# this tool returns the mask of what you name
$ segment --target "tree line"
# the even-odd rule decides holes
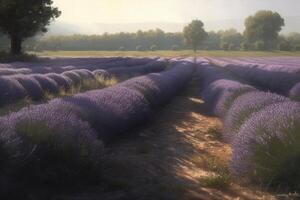
[[[276,49],[285,51],[296,50],[300,50],[300,33],[293,33],[286,35],[278,35],[284,25],[284,19],[276,12],[263,10],[256,13],[245,20],[245,31],[241,33],[234,29],[206,32],[203,22],[199,20],[194,20],[184,28],[183,32],[169,33],[159,29],[144,31],[138,31],[135,33],[126,33],[124,32],[112,34],[107,33],[100,35],[40,36],[35,36],[41,33],[47,32],[47,28],[51,21],[59,17],[61,13],[56,7],[53,7],[53,1],[49,0],[0,0],[0,50],[5,51],[9,50],[13,54],[18,54],[22,53],[22,48],[27,51],[38,51],[49,50],[53,51],[62,50],[66,50],[70,51],[75,50],[79,51],[94,50],[118,51],[133,50],[143,51],[150,50],[186,50],[191,48],[195,51],[199,49],[204,50],[274,50]]]

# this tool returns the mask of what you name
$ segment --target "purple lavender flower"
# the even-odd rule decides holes
[[[262,182],[271,185],[286,187],[294,191],[300,189],[299,181],[300,177],[299,167],[300,159],[300,152],[299,148],[300,142],[300,104],[296,102],[283,102],[275,104],[269,106],[259,112],[253,114],[241,128],[238,134],[233,141],[233,155],[231,165],[231,170],[235,175],[251,177],[256,181]]]
[[[75,86],[81,84],[82,81],[80,75],[79,76],[76,72],[72,71],[67,71],[62,74],[62,75],[67,77],[70,78]]]
[[[65,76],[59,74],[52,73],[48,74],[45,75],[55,81],[57,85],[61,88],[62,88],[66,91],[70,90],[72,86],[72,80],[69,78]]]
[[[0,119],[0,142],[2,150],[9,158],[5,162],[14,176],[19,180],[28,182],[34,182],[37,184],[66,185],[64,184],[72,185],[96,177],[101,161],[101,156],[103,148],[103,144],[96,137],[96,133],[92,130],[88,124],[83,122],[70,112],[66,113],[52,108],[48,103],[44,105],[30,107],[9,115]]]
[[[16,80],[12,79],[8,77],[0,77],[0,106],[3,105],[14,102],[21,99],[25,98],[26,94],[26,91],[22,85]]]
[[[221,79],[213,82],[204,89],[202,93],[202,97],[205,102],[206,103],[209,110],[218,115],[223,116],[223,115],[227,109],[228,110],[230,106],[230,101],[232,99],[227,97],[231,95],[232,98],[235,97],[234,92],[236,92],[236,94],[242,93],[242,91],[246,91],[245,92],[254,90],[254,88],[248,85],[245,85],[239,82],[225,79]],[[226,96],[228,101],[229,106],[224,104],[226,104]],[[221,103],[219,105],[218,104],[220,100]],[[224,99],[221,98],[224,96]],[[216,107],[218,105],[217,109]]]
[[[44,75],[34,74],[33,75],[29,75],[33,78],[38,81],[41,86],[45,92],[49,92],[51,94],[58,94],[59,92],[59,88],[56,82],[52,79]]]
[[[232,106],[229,110],[228,113],[225,118],[224,123],[224,129],[223,134],[226,141],[231,142],[235,136],[236,136],[239,131],[241,126],[250,118],[252,114],[258,112],[268,106],[272,104],[287,101],[289,101],[289,99],[285,97],[276,94],[263,92],[259,91],[252,91],[254,92],[249,92],[238,97],[234,102]]]
[[[33,100],[41,100],[44,96],[44,92],[41,86],[37,80],[33,77],[28,75],[14,75],[16,76],[11,76],[11,78],[18,81],[25,89],[28,96]]]

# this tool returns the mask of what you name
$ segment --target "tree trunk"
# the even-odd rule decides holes
[[[12,36],[10,37],[11,41],[11,51],[10,49],[11,54],[15,55],[19,55],[23,52],[21,51],[22,49],[22,39],[20,37],[16,36]]]

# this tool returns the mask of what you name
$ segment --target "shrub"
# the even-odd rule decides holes
[[[49,92],[51,94],[58,94],[59,92],[59,88],[56,82],[52,79],[44,75],[35,74],[33,75],[29,75],[33,78],[38,81],[40,85],[44,91],[45,92]]]
[[[284,102],[280,103],[274,104],[253,115],[241,128],[233,143],[233,156],[231,164],[231,169],[234,174],[240,177],[243,176],[251,177],[256,181],[262,182],[271,186],[276,186],[285,189],[289,188],[290,190],[295,191],[300,190],[300,173],[299,169],[300,163],[300,108],[300,104],[296,102]]]
[[[73,71],[66,71],[68,72],[64,72],[62,75],[67,77],[70,78],[75,86],[80,85],[82,81],[81,82],[81,78],[80,75]]]
[[[255,49],[256,50],[261,51],[265,50],[265,43],[262,41],[257,41],[257,43],[256,41],[254,45]]]
[[[300,51],[300,45],[296,45],[294,48],[295,51]]]
[[[221,49],[226,51],[229,50],[229,43],[225,42],[221,44]]]
[[[250,44],[246,42],[242,42],[241,45],[241,49],[245,51],[250,50]]]
[[[240,87],[234,88],[225,89],[225,91],[221,93],[214,109],[214,113],[215,115],[223,118],[227,116],[226,115],[228,111],[231,107],[236,98],[246,93],[257,90],[251,86],[247,85],[241,85]]]
[[[298,83],[290,90],[289,95],[290,98],[297,101],[300,101],[300,82]]]
[[[72,80],[69,78],[65,76],[59,74],[51,73],[49,74],[46,75],[46,76],[54,80],[59,87],[66,91],[70,90],[72,86]]]
[[[22,182],[29,183],[50,185],[55,187],[62,186],[73,186],[82,182],[93,180],[97,175],[101,161],[100,161],[103,148],[102,142],[96,139],[96,134],[88,125],[72,114],[59,111],[55,111],[48,105],[43,105],[39,106],[34,106],[22,110],[17,113],[13,113],[6,117],[0,119],[0,141],[2,149],[9,158],[5,163],[12,175],[18,180]]]
[[[25,89],[28,96],[33,100],[41,100],[44,96],[44,92],[41,86],[38,81],[34,78],[28,75],[14,75],[16,76],[12,76],[11,78],[18,81]]]
[[[158,49],[157,45],[152,45],[150,48],[151,51],[157,51]]]
[[[3,105],[14,102],[21,99],[25,98],[26,94],[26,91],[22,85],[16,80],[6,77],[0,77],[0,105]]]
[[[282,42],[278,45],[278,49],[281,51],[291,51],[292,48],[291,47],[289,43],[287,42]]]
[[[177,45],[172,45],[171,50],[176,51],[180,50],[180,47]]]
[[[281,102],[288,101],[288,98],[276,94],[257,91],[253,91],[242,95],[236,98],[228,112],[224,121],[224,129],[223,134],[226,141],[231,142],[237,134],[239,131],[241,126],[250,118],[252,114],[258,112],[268,106],[272,104]]]
[[[228,110],[230,106],[231,100],[232,99],[233,100],[235,96],[234,95],[230,97],[231,93],[233,93],[233,91],[240,91],[238,90],[248,91],[253,90],[253,87],[246,85],[240,83],[240,82],[225,79],[221,79],[213,82],[206,87],[202,93],[202,97],[206,104],[208,109],[214,114],[220,115],[220,116]]]
[[[96,131],[97,129],[98,137],[105,141],[113,140],[117,136],[122,136],[119,134],[124,134],[131,128],[133,128],[147,122],[152,113],[152,112],[146,99],[138,92],[124,87],[115,86],[104,89],[91,91],[76,95],[73,97],[69,97],[51,101],[50,104],[57,109],[75,113],[80,118],[85,121],[89,122]]]
[[[234,44],[229,44],[228,49],[228,50],[232,51],[236,50],[236,48]]]
[[[93,73],[95,77],[99,77],[101,79],[107,80],[112,78],[111,74],[109,73],[105,70],[102,70],[101,69],[93,71]]]
[[[95,78],[94,74],[90,71],[86,69],[77,69],[79,70],[74,70],[72,71],[76,73],[81,77],[81,81],[87,80],[90,79],[95,79]]]

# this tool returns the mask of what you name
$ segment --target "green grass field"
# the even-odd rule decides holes
[[[264,52],[254,51],[199,51],[195,54],[191,51],[185,51],[47,51],[35,53],[39,56],[54,57],[101,57],[124,56],[128,56],[147,57],[151,56],[170,57],[187,57],[191,56],[206,57],[257,57],[280,56],[300,56],[300,51],[296,52],[271,51]]]

